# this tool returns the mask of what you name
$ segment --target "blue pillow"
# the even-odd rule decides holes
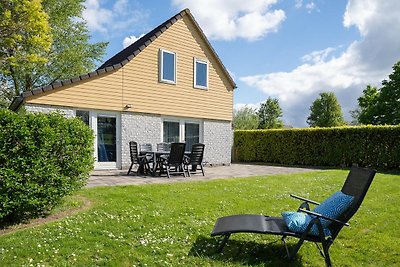
[[[282,212],[282,216],[284,220],[290,231],[301,234],[304,233],[308,225],[313,218],[314,217],[302,212]],[[311,229],[310,234],[315,235],[319,235],[319,233],[317,225],[313,225]],[[326,236],[330,236],[331,234],[330,230],[327,228],[323,228],[324,234]]]
[[[312,210],[315,212],[328,217],[337,219],[338,217],[350,207],[354,198],[353,196],[347,195],[339,191],[335,193],[319,205]],[[297,233],[302,233],[306,230],[307,226],[310,222],[315,216],[300,212],[282,212],[283,219],[290,230]],[[329,237],[331,234],[330,230],[327,227],[331,224],[330,220],[321,219],[321,223],[323,227],[324,235]],[[319,235],[319,233],[317,225],[313,225],[310,232],[313,235]]]
[[[314,208],[312,211],[328,217],[336,219],[348,209],[351,205],[353,201],[354,197],[350,195],[346,195],[340,191],[338,192],[337,192],[332,195],[327,199]],[[322,219],[321,218],[321,223],[323,227],[325,227],[329,226],[332,222],[330,220]]]

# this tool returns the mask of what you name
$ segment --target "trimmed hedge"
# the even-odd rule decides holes
[[[0,222],[20,221],[45,214],[61,201],[63,197],[84,186],[93,167],[93,131],[77,118],[66,118],[62,115],[57,113],[49,114],[19,114],[6,110],[0,110]]]
[[[400,167],[400,126],[361,126],[359,127],[345,127],[323,128],[267,130],[239,130],[234,132],[234,157],[236,161],[251,162],[267,162],[271,163],[305,165],[318,166],[349,166],[353,163],[363,166],[391,169]]]

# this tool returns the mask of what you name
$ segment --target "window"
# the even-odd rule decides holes
[[[175,84],[176,82],[176,54],[173,52],[166,51],[161,49],[160,52],[160,74],[159,72],[161,82],[171,83]]]
[[[182,119],[164,119],[163,124],[163,142],[167,143],[178,142],[185,142],[186,144],[185,150],[190,152],[193,144],[201,142],[201,123],[198,121],[194,121]]]
[[[89,125],[89,111],[81,110],[76,110],[76,117],[81,119],[86,125]]]
[[[207,89],[208,87],[208,62],[204,60],[194,59],[194,87],[196,88]]]
[[[163,142],[167,143],[178,142],[179,142],[180,138],[179,139],[180,133],[180,123],[178,122],[168,121],[164,121],[163,124]]]

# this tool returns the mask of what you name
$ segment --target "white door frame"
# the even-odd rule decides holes
[[[115,112],[101,111],[90,111],[90,120],[91,126],[94,132],[94,150],[95,164],[94,169],[118,169],[121,164],[121,124],[120,113]],[[98,162],[98,143],[97,139],[98,131],[97,120],[98,116],[111,117],[116,118],[116,162]]]

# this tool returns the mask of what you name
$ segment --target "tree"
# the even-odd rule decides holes
[[[7,81],[12,82],[11,86],[14,87],[16,92],[19,92],[19,80],[25,78],[30,75],[35,65],[44,65],[47,61],[45,54],[49,52],[52,40],[48,20],[48,16],[44,11],[42,7],[41,0],[9,0],[0,2],[0,69],[1,83],[7,85]],[[6,92],[1,95],[8,95]]]
[[[266,103],[262,103],[260,108],[257,114],[258,114],[259,120],[259,124],[258,128],[261,129],[265,129],[282,128],[283,126],[283,122],[280,118],[282,117],[282,110],[279,104],[279,103],[278,99],[274,99],[270,97],[264,102]]]
[[[257,114],[256,110],[250,107],[246,106],[242,108],[234,111],[233,124],[234,129],[237,130],[242,130],[257,129],[259,123]]]
[[[312,127],[332,127],[344,125],[345,123],[342,112],[341,107],[334,93],[332,92],[322,92],[319,96],[313,103],[310,108],[311,113],[307,119],[307,123]]]
[[[14,75],[1,71],[0,78],[5,81],[12,96],[18,95],[21,91],[25,91],[61,80],[69,78],[92,71],[95,67],[98,60],[100,60],[105,51],[107,44],[103,42],[91,44],[89,43],[90,35],[86,23],[82,18],[82,12],[84,8],[82,0],[42,0],[43,10],[48,14],[48,22],[50,26],[50,31],[53,41],[49,49],[41,52],[41,56],[46,60],[34,63],[28,72],[23,68],[17,66],[12,68]]]
[[[376,114],[377,118],[375,122],[378,124],[391,124],[393,125],[400,124],[400,61],[393,66],[393,73],[389,75],[389,80],[383,80],[382,83],[383,87],[381,88],[379,93],[377,97],[376,110]]]
[[[378,89],[369,85],[367,87],[363,92],[362,96],[358,98],[359,108],[358,106],[359,113],[357,118],[359,123],[364,124],[373,124],[377,125],[382,124],[391,124],[393,125],[400,124],[400,61],[393,66],[393,73],[389,75],[389,80],[382,80],[382,88]]]
[[[377,101],[379,93],[378,89],[375,87],[370,86],[372,85],[367,85],[367,87],[363,90],[363,94],[362,96],[358,98],[359,107],[355,110],[351,112],[353,117],[360,123],[363,124],[374,124],[376,111],[377,111]]]

